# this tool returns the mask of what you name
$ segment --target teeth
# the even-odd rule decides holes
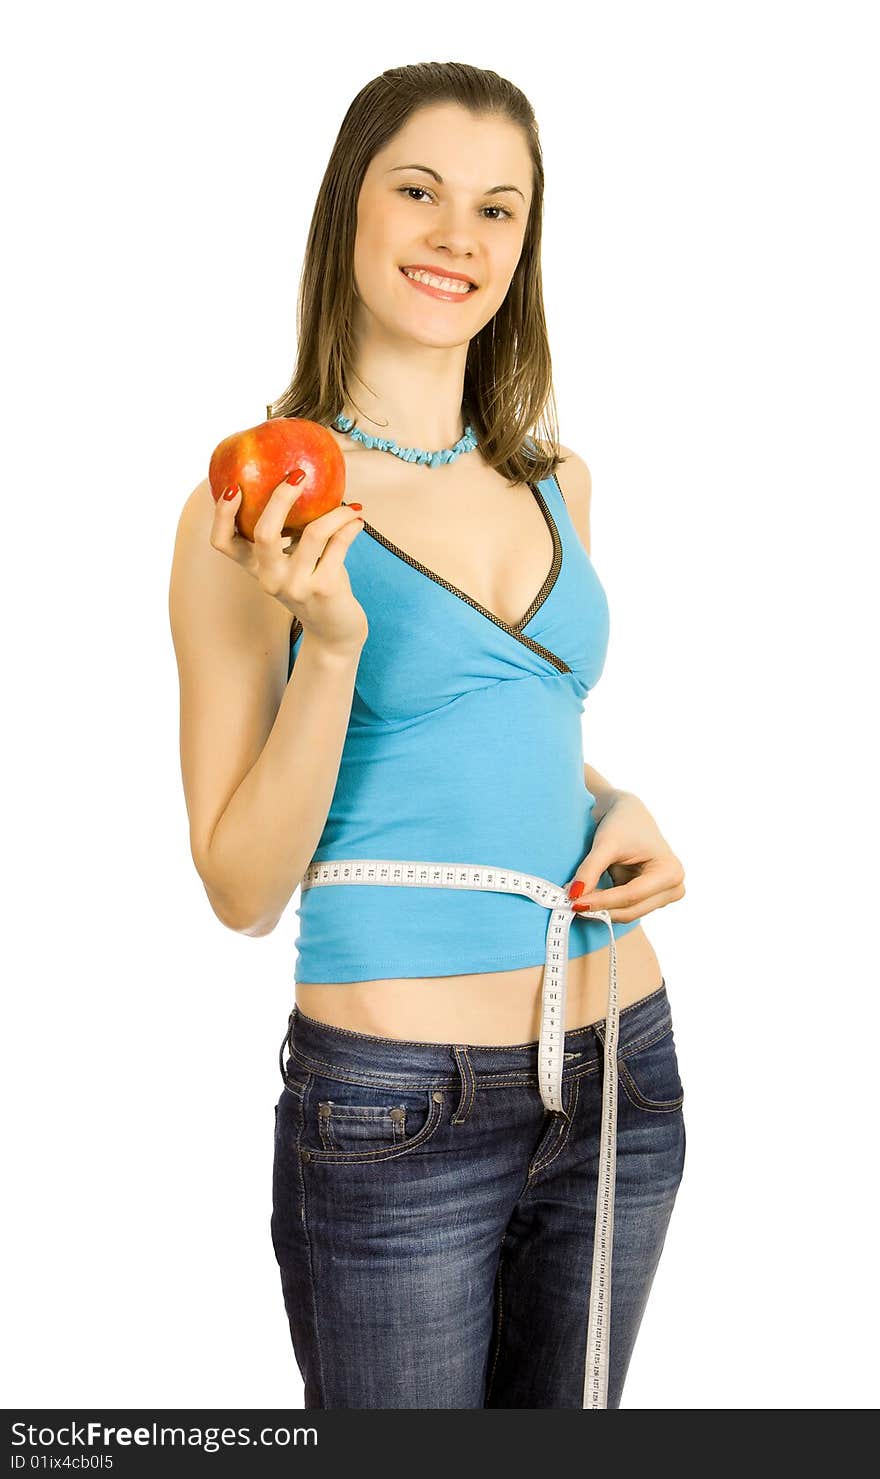
[[[460,281],[436,276],[420,270],[416,271],[403,268],[404,274],[413,279],[441,289],[447,291],[466,293],[471,290],[469,285]]]

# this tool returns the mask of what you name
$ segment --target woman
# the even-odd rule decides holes
[[[276,1117],[272,1236],[307,1407],[617,1407],[684,1165],[685,1135],[669,998],[640,916],[683,896],[683,871],[644,805],[583,763],[580,717],[607,650],[608,606],[589,556],[589,468],[574,451],[530,434],[553,398],[539,274],[543,173],[535,118],[523,93],[496,74],[456,63],[394,68],[364,87],[347,112],[322,183],[310,230],[300,297],[298,363],[289,391],[270,412],[325,424],[345,457],[346,500],[286,545],[280,531],[308,469],[295,469],[273,493],[250,544],[235,533],[238,489],[213,503],[207,483],[191,494],[178,533],[171,606],[182,691],[181,746],[193,855],[215,912],[230,928],[257,936],[272,931],[302,881],[295,995]],[[616,1083],[616,1185],[604,1194],[614,1230],[604,1376],[589,1390],[587,1307],[603,1309],[596,1269],[599,1148],[611,1069]],[[377,877],[376,859],[465,864],[456,876]],[[618,973],[614,1040],[606,1014],[612,951]],[[540,1082],[545,1050],[554,1058],[559,1100]],[[317,864],[342,860],[356,867],[313,878]]]

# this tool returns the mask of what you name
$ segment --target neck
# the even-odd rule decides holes
[[[374,339],[359,355],[350,382],[357,406],[348,395],[342,411],[366,434],[392,439],[400,446],[432,451],[453,447],[463,434],[468,420],[462,403],[467,344],[444,348],[412,343],[404,344],[398,339],[391,345]]]

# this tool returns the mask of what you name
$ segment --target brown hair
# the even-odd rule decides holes
[[[454,101],[475,114],[504,116],[523,130],[533,163],[533,196],[521,254],[504,302],[468,346],[463,393],[465,420],[473,425],[484,460],[514,484],[545,478],[563,461],[558,442],[551,362],[543,302],[540,256],[544,177],[537,123],[529,100],[514,84],[492,71],[457,62],[428,62],[388,69],[363,87],[351,103],[341,125],[315,203],[306,247],[297,305],[297,358],[293,379],[282,397],[267,407],[267,415],[306,418],[329,427],[343,409],[345,399],[357,404],[349,388],[355,348],[352,329],[355,294],[353,263],[359,193],[368,164],[419,108]],[[540,442],[531,433],[541,417],[545,435]]]

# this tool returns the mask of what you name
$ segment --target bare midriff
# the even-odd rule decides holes
[[[295,983],[296,1004],[305,1015],[328,1024],[379,1037],[443,1043],[501,1046],[537,1041],[540,1034],[541,1000],[544,964],[509,971],[421,978],[395,978],[339,983]],[[605,946],[568,962],[566,978],[566,1031],[603,1020],[607,1012],[610,946]],[[648,995],[662,984],[662,974],[656,954],[640,924],[616,941],[618,972],[618,999],[621,1010]],[[608,926],[595,924],[607,934]]]

